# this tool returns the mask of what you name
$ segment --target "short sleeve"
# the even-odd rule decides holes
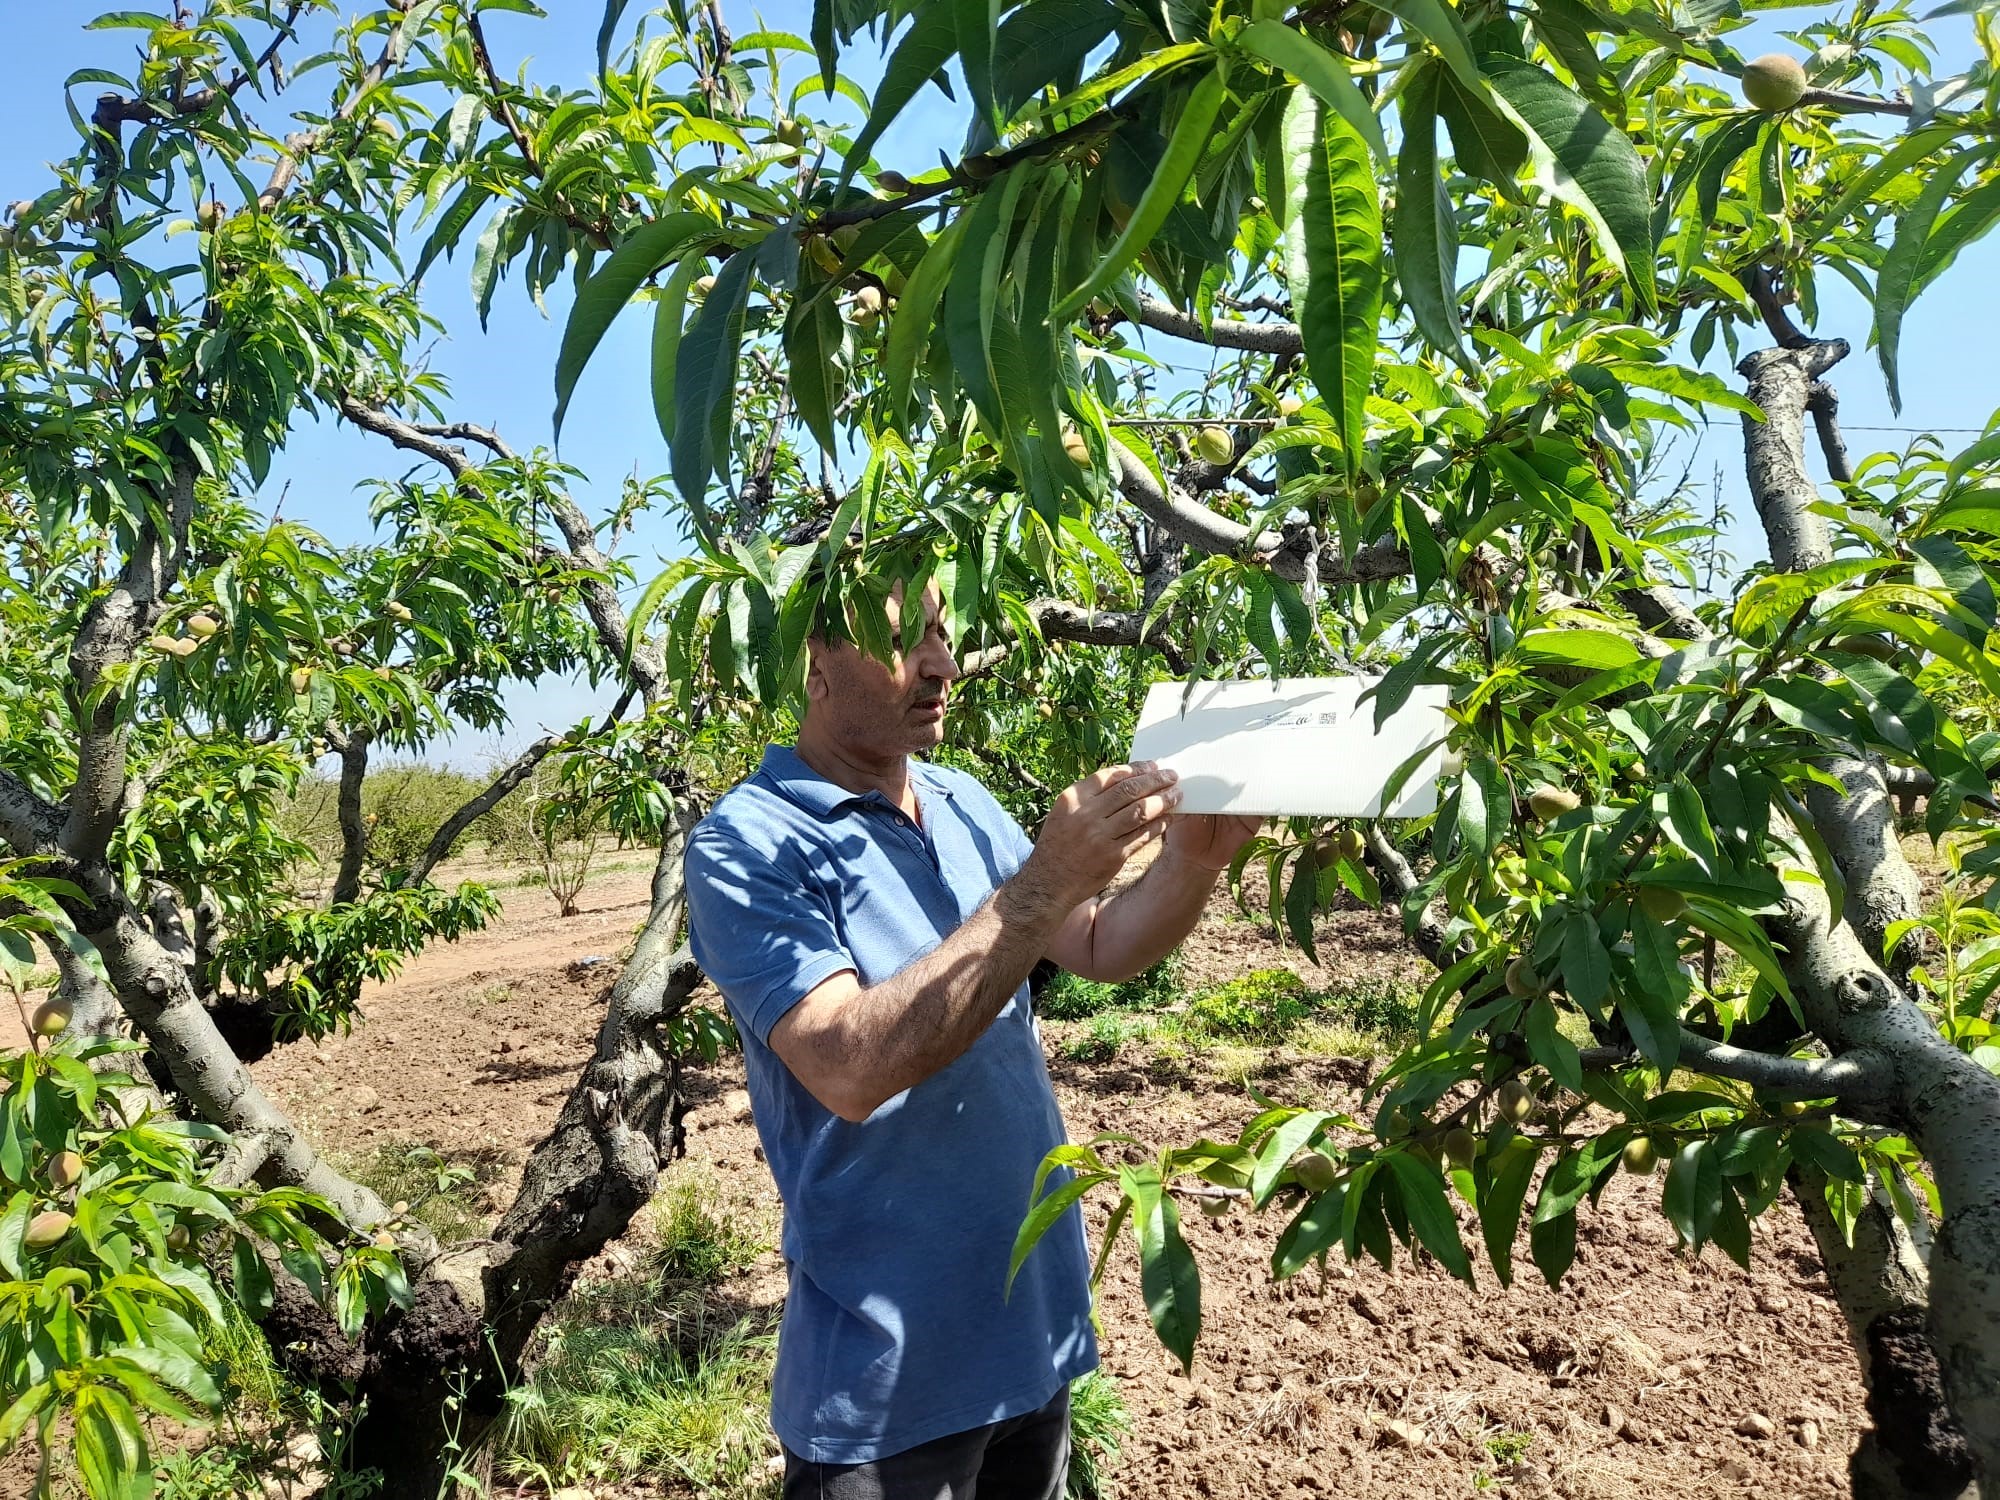
[[[685,865],[691,949],[699,965],[722,994],[738,1024],[764,1043],[777,1022],[805,995],[831,975],[858,967],[839,939],[834,914],[823,893],[724,831],[699,830],[690,842]]]

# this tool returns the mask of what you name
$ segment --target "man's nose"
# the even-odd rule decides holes
[[[950,682],[960,676],[960,667],[947,641],[940,637],[929,642],[919,665],[924,678]]]

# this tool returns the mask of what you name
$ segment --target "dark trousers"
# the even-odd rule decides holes
[[[942,1437],[874,1462],[855,1464],[815,1463],[785,1450],[784,1500],[976,1500],[1063,1500],[1070,1454],[1069,1393],[1066,1385],[1051,1402],[1038,1410],[983,1427]]]

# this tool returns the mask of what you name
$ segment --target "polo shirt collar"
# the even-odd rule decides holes
[[[879,792],[856,793],[830,782],[806,765],[792,746],[768,745],[763,755],[760,771],[784,797],[820,818],[827,819],[852,806],[873,801],[888,804]],[[952,789],[923,762],[913,759],[909,765],[910,777],[923,796],[952,797]]]

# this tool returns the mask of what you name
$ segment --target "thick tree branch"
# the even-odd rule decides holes
[[[12,773],[0,767],[0,836],[17,856],[57,855],[64,821],[61,809],[43,799]]]
[[[549,489],[540,496],[564,538],[575,566],[586,574],[575,586],[603,650],[615,659],[627,657],[629,621],[612,581],[610,563],[599,547],[588,517],[570,495],[559,489]],[[457,479],[466,482],[478,466],[453,439],[476,442],[505,461],[515,456],[499,435],[466,422],[442,426],[412,423],[345,394],[341,400],[341,412],[358,426],[441,465]],[[665,664],[658,647],[643,639],[630,645],[629,672],[647,703],[652,703],[661,690]]]
[[[1059,598],[1045,597],[1029,601],[1025,607],[1045,638],[1108,647],[1136,647],[1142,644],[1158,649],[1173,671],[1185,674],[1190,664],[1167,635],[1165,618],[1155,621],[1151,634],[1141,637],[1146,611],[1099,610]],[[991,670],[1012,653],[1014,632],[1009,626],[1004,630],[1011,643],[992,646],[968,654],[959,665],[963,675]]]
[[[1281,321],[1255,322],[1241,319],[1215,318],[1206,330],[1196,317],[1163,300],[1142,294],[1138,300],[1141,325],[1176,337],[1216,347],[1263,354],[1296,356],[1303,353],[1302,336],[1297,324]]]
[[[1744,358],[1737,367],[1748,383],[1747,395],[1764,413],[1761,421],[1746,412],[1743,417],[1747,478],[1770,545],[1772,565],[1782,571],[1801,573],[1832,559],[1832,540],[1826,520],[1813,511],[1819,496],[1805,466],[1803,422],[1813,384],[1850,351],[1846,340],[1809,341],[1804,347],[1757,350]]]
[[[1818,438],[1830,477],[1835,483],[1845,486],[1854,483],[1854,476],[1845,443],[1838,425],[1839,398],[1833,386],[1823,381],[1813,381],[1808,390],[1807,409],[1813,417]]]
[[[1298,583],[1305,579],[1311,550],[1309,533],[1290,535],[1266,531],[1253,539],[1248,528],[1161,484],[1144,462],[1122,444],[1114,442],[1111,453],[1118,466],[1119,487],[1123,496],[1167,534],[1203,552],[1260,557],[1276,575]],[[1351,558],[1342,560],[1322,550],[1316,555],[1318,581],[1325,585],[1343,585],[1408,576],[1408,556],[1390,536],[1359,549]]]
[[[1911,101],[1905,99],[1885,98],[1829,89],[1809,89],[1800,97],[1800,107],[1817,107],[1830,109],[1843,113],[1882,113],[1907,118],[1911,116],[1914,107]]]
[[[1802,1098],[1834,1098],[1852,1109],[1878,1109],[1887,1097],[1894,1077],[1884,1059],[1871,1053],[1848,1053],[1824,1060],[1784,1056],[1735,1047],[1683,1029],[1680,1056],[1681,1065],[1708,1074],[1746,1083],[1775,1095]]]
[[[128,725],[120,709],[122,693],[98,690],[108,671],[133,659],[143,639],[163,614],[163,599],[177,580],[192,520],[196,471],[191,458],[173,461],[164,502],[165,536],[151,514],[139,528],[116,582],[93,602],[78,629],[68,660],[70,705],[79,728],[78,767],[61,841],[64,852],[86,866],[101,858],[125,810]]]
[[[441,825],[409,872],[412,882],[426,881],[435,867],[445,859],[458,839],[471,824],[490,811],[532,774],[536,768],[563,740],[557,735],[544,735],[505,768],[485,788],[452,813]],[[622,718],[637,693],[636,685],[629,685],[604,717],[604,724],[613,724]]]

